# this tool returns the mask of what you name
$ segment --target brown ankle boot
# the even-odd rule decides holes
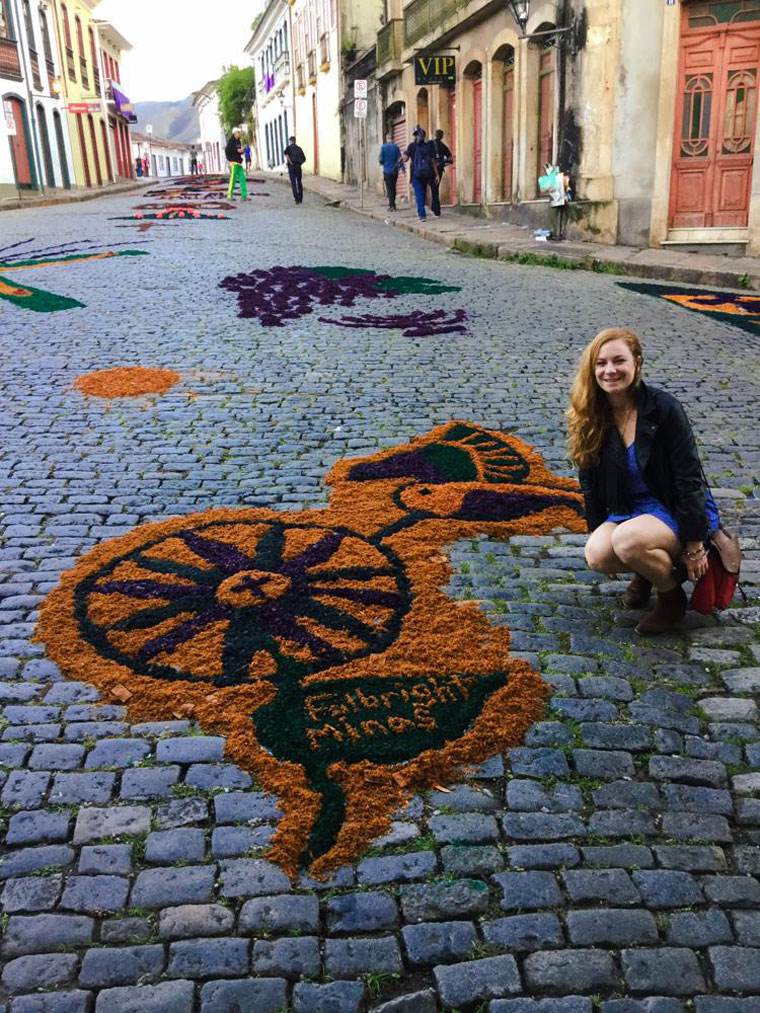
[[[687,597],[680,584],[672,589],[664,592],[658,591],[657,603],[653,609],[645,615],[636,627],[636,632],[643,634],[658,634],[670,631],[676,623],[682,619],[687,609]]]
[[[627,608],[632,609],[639,609],[644,607],[647,603],[651,595],[652,587],[652,583],[639,575],[635,574],[633,579],[626,589],[623,595],[623,601]]]

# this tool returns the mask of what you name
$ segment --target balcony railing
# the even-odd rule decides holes
[[[4,38],[0,38],[0,77],[5,77],[20,81],[22,78],[18,48],[16,41]]]
[[[290,54],[286,51],[280,54],[275,61],[273,67],[276,84],[281,85],[285,79],[289,77],[291,73]]]
[[[305,90],[306,86],[304,63],[299,63],[296,68],[296,83],[298,91],[302,94]]]
[[[83,88],[89,88],[89,79],[86,59],[84,57],[80,57],[80,63],[81,81]]]
[[[404,45],[410,46],[426,36],[442,28],[443,22],[457,12],[467,6],[470,0],[414,0],[403,10],[404,20]]]
[[[308,70],[308,79],[310,84],[315,83],[317,78],[316,55],[315,50],[311,50],[308,54],[307,58]]]
[[[378,69],[384,66],[401,60],[402,42],[402,19],[393,19],[381,28],[377,36],[376,56]]]
[[[329,38],[327,33],[323,33],[320,38],[320,69],[323,71],[327,71],[330,66],[330,57]]]
[[[42,91],[42,81],[40,71],[40,66],[38,57],[36,51],[29,47],[30,62],[31,66],[33,87],[37,91]]]
[[[76,82],[76,72],[74,55],[73,51],[70,47],[66,47],[67,70],[69,78],[72,82]]]
[[[96,95],[101,96],[101,83],[99,71],[97,67],[93,67],[93,74],[94,86]]]
[[[48,84],[52,94],[53,93],[52,84],[56,77],[55,66],[52,58],[46,58],[46,67],[48,80]]]

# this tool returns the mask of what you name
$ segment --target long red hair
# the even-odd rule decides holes
[[[611,414],[608,400],[596,381],[595,368],[602,347],[612,340],[623,340],[628,345],[637,367],[635,385],[638,386],[643,358],[640,340],[634,332],[625,328],[609,328],[600,332],[587,346],[581,355],[576,375],[571,389],[570,404],[566,414],[568,421],[568,446],[571,457],[578,468],[588,468],[597,464],[607,428],[610,424]]]

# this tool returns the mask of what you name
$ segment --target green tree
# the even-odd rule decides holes
[[[218,81],[217,86],[222,124],[228,133],[235,127],[241,125],[248,117],[253,102],[254,72],[252,67],[242,68],[232,65]]]

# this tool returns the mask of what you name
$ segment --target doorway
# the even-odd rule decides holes
[[[62,184],[65,189],[70,189],[71,185],[62,125],[60,114],[56,111],[53,112],[53,120],[61,171]]]
[[[669,223],[671,228],[744,228],[748,225],[757,116],[758,75],[760,71],[760,11],[757,4],[733,1],[684,6],[679,67],[679,93],[677,102],[671,184]]]
[[[15,133],[9,136],[11,155],[17,187],[21,189],[36,189],[36,182],[33,165],[30,156],[29,134],[25,107],[23,102],[17,98],[12,96],[4,98],[4,104],[10,108],[15,127]]]

